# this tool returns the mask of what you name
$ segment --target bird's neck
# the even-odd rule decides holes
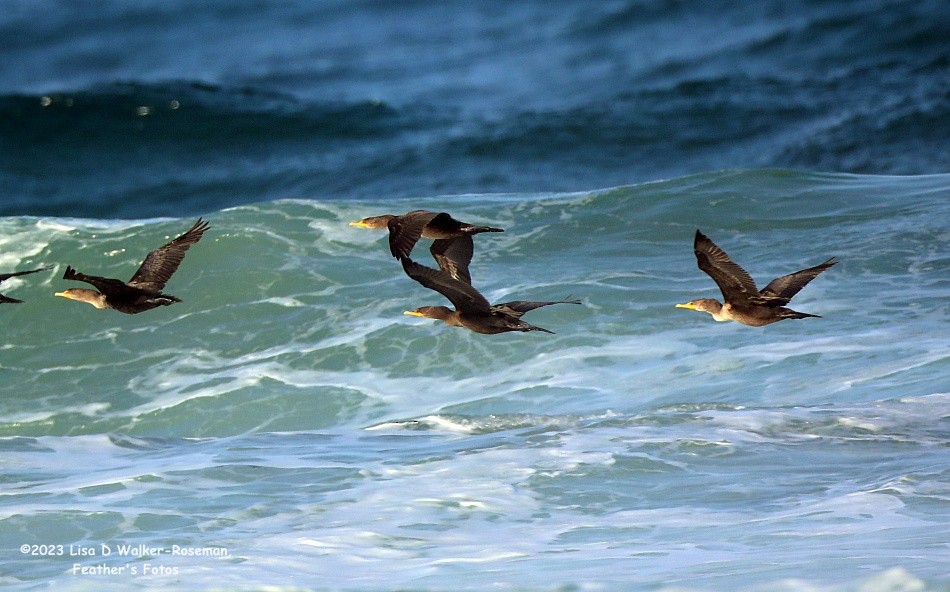
[[[77,292],[79,297],[76,299],[90,304],[98,309],[103,309],[110,308],[106,301],[106,296],[103,294],[94,290],[85,289],[73,290]]]
[[[440,306],[438,307],[433,307],[432,312],[431,310],[432,317],[442,321],[448,325],[458,327],[463,326],[460,318],[460,314],[446,307]]]
[[[708,303],[707,311],[713,318],[716,322],[725,322],[731,320],[731,307],[728,303],[724,305],[721,304],[717,301],[713,300]]]

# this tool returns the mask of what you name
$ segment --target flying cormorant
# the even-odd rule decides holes
[[[455,310],[442,306],[427,306],[408,311],[403,314],[441,320],[450,326],[463,327],[475,332],[485,334],[494,334],[513,331],[541,331],[549,333],[553,332],[520,320],[523,314],[537,308],[554,304],[564,303],[581,304],[576,300],[557,301],[549,302],[516,301],[491,305],[484,296],[468,283],[452,276],[443,269],[437,270],[416,263],[407,257],[400,260],[408,276],[422,285],[443,295],[455,306]]]
[[[485,232],[503,232],[503,229],[485,226],[477,226],[456,220],[446,212],[434,212],[422,210],[415,210],[399,216],[389,214],[365,218],[359,221],[351,222],[350,225],[365,228],[389,230],[390,249],[393,256],[400,259],[408,257],[420,237],[437,240],[463,237]]]
[[[151,251],[128,283],[116,279],[82,274],[67,266],[63,279],[81,281],[92,285],[99,291],[79,288],[67,289],[54,295],[88,303],[99,309],[109,308],[128,314],[136,314],[161,306],[166,306],[180,301],[177,297],[162,293],[166,283],[179,267],[189,247],[198,242],[209,227],[208,223],[199,218],[195,224],[186,232],[163,246]]]
[[[682,304],[675,304],[679,308],[685,308],[709,313],[717,321],[732,321],[751,326],[762,326],[786,319],[799,319],[809,317],[821,317],[813,314],[798,312],[784,307],[805,285],[824,271],[837,263],[834,257],[816,266],[802,270],[774,279],[761,291],[757,289],[754,281],[744,269],[730,259],[728,255],[709,238],[697,230],[694,239],[694,250],[699,268],[708,274],[720,288],[724,300],[723,304],[714,299],[703,298]]]

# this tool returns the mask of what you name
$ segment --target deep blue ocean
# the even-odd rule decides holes
[[[737,2],[636,0],[596,2],[164,1],[0,0],[0,273],[52,265],[53,269],[3,282],[0,292],[25,302],[0,306],[0,588],[7,590],[475,591],[906,592],[950,591],[950,9],[939,1]],[[578,299],[583,303],[532,310],[525,319],[555,332],[481,335],[401,313],[446,300],[409,279],[389,253],[385,233],[348,226],[362,217],[422,208],[506,230],[476,237],[473,283],[490,301]],[[721,294],[696,264],[691,239],[699,227],[760,282],[837,257],[840,262],[796,295],[791,308],[822,316],[756,328],[720,322],[673,304]],[[186,230],[200,215],[212,224],[166,287],[183,302],[132,316],[52,296],[76,283],[61,279],[66,267],[127,280],[148,252]],[[432,266],[424,239],[413,258]]]

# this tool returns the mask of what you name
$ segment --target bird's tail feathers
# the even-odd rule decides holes
[[[822,318],[820,315],[795,311],[787,308],[783,318],[792,319],[815,318]]]
[[[466,229],[467,234],[475,234],[487,232],[504,232],[504,229],[494,227],[482,226],[472,226]]]

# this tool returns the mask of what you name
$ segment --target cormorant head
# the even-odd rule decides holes
[[[681,304],[676,304],[675,307],[680,308],[684,308],[708,313],[715,316],[721,311],[722,306],[716,299],[699,299]]]
[[[396,217],[395,215],[388,214],[386,215],[368,217],[358,221],[350,222],[349,225],[363,228],[376,229],[387,229],[389,221]]]
[[[406,311],[402,314],[440,320],[444,320],[443,321],[455,312],[444,306],[424,306],[410,311]]]

